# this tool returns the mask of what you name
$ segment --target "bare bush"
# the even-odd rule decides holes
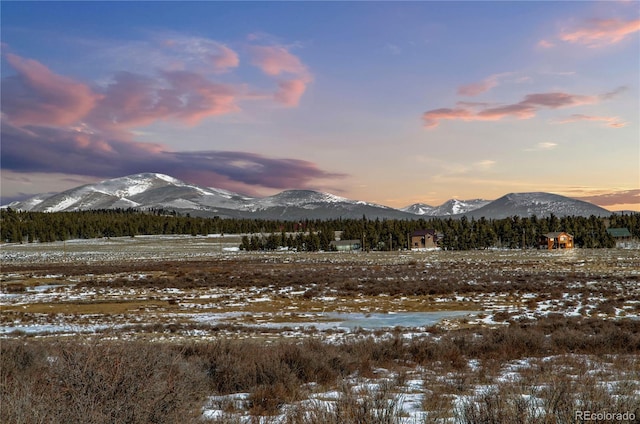
[[[183,360],[180,354],[169,348],[138,343],[130,344],[117,342],[84,344],[72,342],[50,344],[13,342],[2,342],[2,393],[3,403],[0,414],[3,422],[12,423],[62,422],[69,423],[157,423],[190,422],[196,419],[195,407],[203,398],[204,381],[191,362]]]

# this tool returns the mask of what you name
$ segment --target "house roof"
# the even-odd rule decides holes
[[[608,230],[607,228],[607,233],[611,235],[611,236],[615,238],[620,237],[632,237],[632,235],[628,229],[626,228],[609,228]]]
[[[553,239],[557,238],[562,234],[566,234],[571,237],[573,237],[572,235],[565,232],[551,232],[544,234],[544,237],[551,239]]]
[[[421,230],[417,230],[412,233],[411,236],[419,236],[432,235],[432,236],[436,234],[435,230],[431,229],[423,230],[425,229]]]

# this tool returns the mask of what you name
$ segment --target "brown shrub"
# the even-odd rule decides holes
[[[168,348],[136,343],[131,344],[117,342],[85,344],[70,342],[51,344],[35,342],[10,341],[2,344],[2,390],[3,406],[0,413],[1,422],[10,423],[60,422],[69,423],[154,423],[191,422],[197,418],[197,406],[203,398],[204,381],[191,362],[181,360],[181,355]]]

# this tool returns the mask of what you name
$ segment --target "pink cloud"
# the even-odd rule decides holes
[[[188,152],[173,151],[159,144],[137,142],[132,129],[162,120],[172,120],[194,125],[207,117],[229,114],[239,110],[238,101],[269,98],[287,106],[296,106],[312,78],[305,66],[298,60],[277,64],[265,59],[265,69],[278,79],[278,91],[260,96],[250,95],[252,89],[246,85],[223,84],[210,80],[211,68],[202,70],[207,52],[194,53],[192,62],[177,61],[189,66],[170,66],[171,71],[158,71],[152,76],[126,72],[117,73],[106,87],[91,88],[73,79],[55,74],[39,62],[6,53],[7,61],[18,74],[2,78],[2,107],[0,132],[3,169],[18,172],[41,172],[114,177],[151,170],[181,177],[190,175],[198,178],[198,183],[226,188],[242,187],[244,192],[263,188],[313,188],[318,180],[344,178],[345,174],[327,172],[311,162],[289,158],[271,158],[245,152],[222,151]],[[215,48],[218,55],[208,56],[214,69],[222,70],[237,65],[237,58],[232,51],[205,43],[205,47]],[[170,40],[164,44],[165,48],[179,48],[178,43]]]
[[[633,33],[640,31],[640,19],[626,21],[618,19],[592,19],[585,23],[582,27],[569,31],[562,32],[559,37],[563,41],[585,45],[592,48],[604,46],[620,42]]]
[[[558,92],[538,93],[526,95],[524,99],[518,103],[499,106],[490,106],[484,103],[459,102],[457,107],[453,109],[445,108],[436,109],[425,112],[422,117],[425,128],[434,128],[438,126],[441,120],[484,121],[495,121],[510,117],[521,119],[529,119],[534,117],[539,109],[552,109],[577,106],[596,103],[611,93],[600,96],[587,96]]]
[[[240,61],[237,53],[226,45],[210,39],[195,37],[186,37],[178,35],[172,38],[163,40],[162,45],[166,48],[172,50],[182,62],[182,68],[190,69],[194,64],[199,67],[203,67],[204,72],[212,70],[215,73],[223,73],[239,66]]]
[[[104,96],[88,118],[92,125],[103,130],[132,128],[147,125],[159,120],[175,119],[190,125],[194,125],[204,118],[231,113],[240,110],[236,103],[238,95],[232,86],[214,83],[198,74],[185,71],[164,72],[159,79],[123,72],[116,75],[114,81],[106,88]]]
[[[634,189],[632,190],[616,191],[609,193],[582,197],[578,197],[577,199],[587,201],[602,206],[608,206],[626,204],[640,204],[640,189]]]
[[[543,40],[540,40],[537,44],[538,47],[547,49],[550,48],[555,47],[555,44],[547,40]]]
[[[453,109],[447,108],[442,108],[429,111],[424,113],[423,116],[424,126],[428,128],[434,128],[438,126],[441,120],[462,120],[466,121],[471,120],[476,120],[476,116],[474,112],[468,109],[458,107]]]
[[[476,120],[499,120],[511,116],[520,119],[529,119],[535,116],[536,109],[531,105],[526,103],[521,103],[509,105],[494,107],[482,110],[475,115]]]
[[[181,66],[176,70],[160,72],[153,76],[122,72],[116,74],[111,82],[99,92],[80,82],[54,73],[41,63],[9,53],[5,54],[8,62],[17,71],[18,75],[2,78],[2,111],[6,118],[18,126],[27,124],[68,126],[78,128],[84,125],[84,131],[91,130],[107,131],[121,138],[132,138],[125,131],[132,128],[148,125],[160,120],[176,120],[193,126],[205,118],[240,111],[238,101],[269,98],[288,107],[297,106],[312,77],[305,65],[295,56],[281,46],[254,46],[255,62],[268,75],[278,77],[288,74],[288,78],[279,80],[277,90],[267,95],[256,96],[248,95],[252,90],[245,85],[234,86],[215,82],[205,76],[207,71],[200,66],[208,61],[214,71],[223,71],[239,64],[237,53],[225,46],[209,39],[177,37],[163,41],[164,48],[180,50],[181,62],[191,57],[196,70],[186,70]]]
[[[298,57],[292,54],[285,48],[281,46],[251,46],[250,51],[253,57],[252,63],[258,67],[266,74],[270,76],[276,76],[286,73],[298,75],[308,75],[308,70]]]
[[[166,96],[165,102],[175,107],[169,108],[170,114],[192,125],[207,117],[226,114],[240,110],[236,103],[237,94],[231,86],[211,82],[200,75],[188,72],[173,72],[164,74],[167,80],[173,87],[165,91],[161,89],[161,96]]]
[[[505,72],[503,73],[495,74],[491,75],[480,82],[476,82],[460,86],[457,91],[457,94],[465,96],[476,96],[488,91],[497,86],[506,78],[514,75],[514,72]],[[514,81],[519,83],[528,81],[530,77],[520,77]]]
[[[480,82],[478,82],[460,86],[457,91],[458,95],[471,96],[476,96],[490,90],[498,84],[497,78],[494,75]]]
[[[12,122],[18,125],[36,124],[41,125],[67,125],[77,121],[91,111],[101,96],[95,93],[86,85],[63,76],[54,73],[38,61],[23,58],[8,52],[5,57],[17,75],[2,79],[2,111]]]
[[[298,57],[292,54],[285,48],[281,46],[251,46],[250,51],[253,57],[253,64],[258,67],[267,75],[274,77],[279,77],[284,74],[291,74],[296,78],[278,81],[278,90],[274,93],[273,98],[278,102],[289,107],[297,106],[308,85],[313,79],[307,67],[302,63]]]
[[[218,70],[226,70],[230,68],[236,68],[239,64],[239,58],[236,52],[227,47],[223,45],[219,46],[220,51],[216,54],[212,54],[211,57],[214,67]]]
[[[557,122],[561,124],[583,121],[589,121],[604,122],[606,126],[614,128],[620,128],[625,127],[627,123],[622,121],[616,117],[596,116],[592,116],[580,114],[574,114],[569,117]]]
[[[70,126],[85,121],[95,128],[105,131],[126,129],[150,124],[159,120],[178,120],[193,126],[204,118],[239,111],[236,101],[240,95],[233,86],[213,82],[197,73],[185,71],[165,72],[154,78],[125,72],[118,73],[102,94],[94,92],[87,86],[69,78],[54,74],[47,67],[36,61],[22,58],[13,54],[7,54],[7,61],[18,72],[17,76],[4,78],[2,82],[2,110],[9,120],[17,125],[41,125]],[[296,100],[290,96],[289,101]]]
[[[524,97],[526,98],[519,104],[523,104],[533,106],[542,106],[553,109],[561,107],[574,106],[597,103],[599,97],[593,96],[587,96],[577,95],[559,92],[553,92],[551,93],[542,93],[530,94]]]
[[[599,97],[602,100],[608,100],[628,90],[628,87],[624,86],[622,86],[613,90],[613,91],[601,94]]]
[[[300,79],[294,79],[292,80],[282,81],[278,84],[279,88],[274,96],[275,100],[285,105],[290,107],[297,106],[302,96],[306,90],[307,83]]]

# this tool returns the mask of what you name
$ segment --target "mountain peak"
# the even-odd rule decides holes
[[[527,217],[533,215],[540,217],[553,215],[605,216],[611,212],[590,203],[554,194],[541,192],[509,193],[492,202],[480,199],[467,200],[451,199],[437,207],[419,203],[398,210],[385,206],[350,199],[327,193],[311,190],[286,190],[274,195],[260,198],[248,197],[221,189],[200,187],[161,173],[139,173],[85,185],[51,195],[39,195],[22,202],[15,202],[7,206],[19,210],[48,212],[122,208],[153,209],[164,209],[204,216],[295,220],[310,219],[361,218],[417,219],[422,216],[432,217],[463,216],[492,219],[516,216]]]
[[[521,216],[526,217],[534,215],[538,217],[546,217],[552,214],[559,217],[572,215],[581,216],[605,216],[611,214],[608,210],[587,202],[551,193],[541,192],[524,192],[522,193],[509,193],[486,205],[469,213],[470,216],[477,217],[491,217],[497,219],[506,218],[512,216]]]
[[[420,203],[414,204],[401,209],[401,210],[413,213],[417,215],[432,216],[445,216],[458,215],[470,212],[483,206],[489,203],[489,201],[481,199],[464,200],[450,199],[441,205],[436,207]]]

